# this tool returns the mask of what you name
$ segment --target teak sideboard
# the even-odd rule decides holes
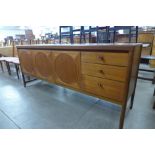
[[[129,98],[131,97],[131,104],[130,108],[132,108],[134,97],[137,79],[140,58],[142,46],[141,44],[123,44],[125,43],[120,44],[69,44],[65,45],[61,44],[51,45],[29,45],[17,46],[18,54],[20,60],[22,72],[25,74],[33,76],[46,81],[82,92],[87,94],[93,96],[121,105],[122,108],[120,117],[119,128],[123,128],[124,121],[127,104]]]

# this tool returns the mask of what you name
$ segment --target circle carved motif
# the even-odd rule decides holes
[[[52,64],[50,62],[50,60],[49,60],[47,55],[43,53],[40,52],[36,54],[35,57],[35,67],[36,71],[38,71],[40,75],[44,77],[48,77],[51,76],[52,72]]]
[[[22,62],[22,66],[25,71],[30,73],[33,72],[33,66],[32,57],[31,53],[27,52],[22,52],[21,56],[20,57]]]
[[[65,83],[72,84],[70,83],[77,82],[78,78],[78,69],[75,61],[70,55],[63,53],[61,54],[60,54],[56,57],[55,62],[55,71],[57,75],[60,79],[62,81]]]

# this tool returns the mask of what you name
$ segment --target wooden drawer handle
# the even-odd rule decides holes
[[[98,83],[98,86],[103,89],[104,88],[103,85],[104,84]]]
[[[104,61],[104,57],[102,56],[98,56],[98,59],[102,60],[103,61]]]
[[[100,73],[103,74],[104,74],[104,71],[103,70],[99,70]]]

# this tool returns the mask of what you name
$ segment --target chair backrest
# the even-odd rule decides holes
[[[59,43],[73,43],[73,26],[59,26]]]
[[[139,33],[138,36],[138,42],[145,43],[152,43],[154,38],[154,37],[153,33]]]
[[[137,42],[138,28],[138,26],[114,26],[113,31],[114,35],[113,33],[113,42],[121,42],[128,43],[135,42],[133,43]],[[124,32],[121,34],[118,32],[120,31]]]
[[[138,41],[139,43],[143,43],[143,45],[147,44],[149,45],[145,47],[145,45],[142,49],[142,55],[152,55],[152,45],[153,47],[154,34],[153,33],[149,33],[145,32],[146,33],[139,33],[138,36]]]

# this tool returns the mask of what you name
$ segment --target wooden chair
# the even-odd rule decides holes
[[[139,33],[138,36],[138,41],[136,42],[141,43],[143,44],[142,53],[141,55],[143,56],[148,55],[146,56],[151,55],[152,55],[152,51],[154,36],[154,35],[155,34],[146,32],[144,33]]]
[[[114,35],[113,33],[113,42],[121,42],[128,43],[135,42],[133,43],[137,42],[138,34],[138,26],[114,26],[113,31]],[[119,34],[118,32],[119,30],[123,30],[124,32],[124,34]]]
[[[141,56],[141,62],[140,66],[139,71],[150,72],[154,73],[155,74],[155,73],[155,69],[153,68],[149,68],[151,69],[142,66],[144,65],[142,64],[149,65],[149,61],[151,60],[155,60],[155,56],[152,56],[152,49],[153,45],[154,35],[153,33],[145,33],[147,32],[138,34],[138,42],[143,44]],[[151,78],[138,76],[139,79],[145,80],[152,81],[153,85],[155,83],[155,75],[154,76],[153,78]]]
[[[65,38],[67,39],[68,38],[71,44],[72,42],[73,44],[73,26],[60,26],[59,29],[59,34],[60,36],[59,41],[60,45],[62,43],[62,39]],[[67,31],[62,31],[65,30]]]

